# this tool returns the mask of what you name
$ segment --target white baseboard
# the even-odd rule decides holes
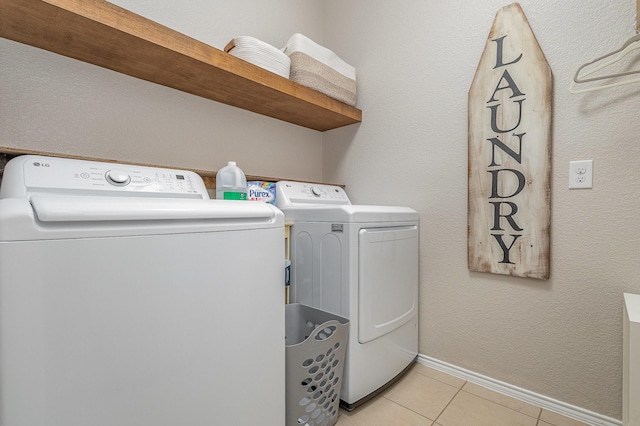
[[[621,426],[623,421],[615,419],[575,406],[536,393],[474,372],[430,357],[419,353],[417,360],[418,363],[435,369],[470,382],[509,396],[545,409],[593,426]]]

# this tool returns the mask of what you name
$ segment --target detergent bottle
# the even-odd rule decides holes
[[[247,200],[246,177],[242,170],[238,167],[234,161],[229,161],[228,165],[219,170],[216,175],[216,199],[235,200]]]

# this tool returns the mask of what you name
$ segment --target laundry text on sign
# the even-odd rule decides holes
[[[507,35],[491,40],[496,43],[496,64],[494,69],[505,68],[490,98],[487,102],[490,113],[490,122],[491,128],[497,135],[486,140],[491,143],[491,160],[487,172],[491,174],[491,189],[489,201],[493,208],[493,225],[491,229],[491,236],[494,237],[502,251],[503,257],[499,263],[513,264],[510,258],[510,252],[516,242],[522,235],[523,228],[519,225],[515,217],[519,207],[513,199],[523,191],[526,185],[526,177],[522,171],[514,168],[501,168],[502,164],[496,163],[496,148],[515,160],[518,164],[522,164],[522,145],[526,132],[516,132],[522,121],[522,106],[526,98],[510,74],[508,66],[518,62],[524,57],[522,53],[511,61],[505,62],[503,56],[503,43]],[[519,119],[514,123],[499,125],[499,113],[512,108],[517,108]],[[499,193],[500,184],[510,175],[517,180],[517,187],[509,193]],[[511,91],[509,98],[511,104],[502,104],[495,96],[502,91]],[[517,138],[517,142],[511,139],[512,147],[516,142],[518,146],[517,151],[498,138],[505,138],[511,131],[513,138]]]

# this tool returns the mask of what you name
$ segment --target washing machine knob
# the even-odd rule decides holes
[[[113,185],[118,186],[125,186],[130,183],[131,179],[127,172],[117,169],[113,169],[106,172],[105,176],[107,181]]]
[[[322,193],[319,189],[315,187],[311,187],[310,191],[314,196],[319,197],[323,194]]]

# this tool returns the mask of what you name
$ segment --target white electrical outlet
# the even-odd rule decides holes
[[[569,189],[592,188],[593,184],[593,160],[581,160],[579,161],[570,161],[569,180]]]

